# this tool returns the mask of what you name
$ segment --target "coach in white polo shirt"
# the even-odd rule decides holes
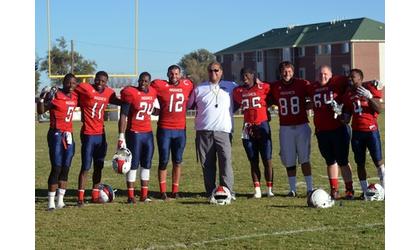
[[[196,143],[197,151],[203,171],[204,183],[207,196],[210,197],[212,192],[216,187],[216,160],[219,164],[219,185],[223,185],[229,189],[234,197],[233,187],[234,179],[231,158],[231,136],[233,125],[233,108],[232,93],[237,84],[233,82],[221,80],[223,73],[221,64],[217,62],[213,62],[208,65],[209,80],[197,85],[190,98],[189,105],[190,108],[196,109],[195,127],[196,131]]]

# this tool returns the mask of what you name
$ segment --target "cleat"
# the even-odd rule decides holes
[[[233,192],[231,195],[231,199],[234,201],[236,201],[236,196]]]
[[[152,201],[150,198],[146,197],[141,197],[140,200],[140,202],[148,203]]]
[[[178,192],[174,193],[171,193],[170,198],[175,199],[181,198],[180,197],[180,196]]]
[[[330,193],[331,199],[334,200],[338,200],[340,198],[338,190],[332,189]]]
[[[136,204],[136,202],[135,198],[128,198],[127,200],[127,204]]]
[[[47,211],[51,212],[55,210],[55,207],[49,207],[48,206]]]
[[[167,194],[164,192],[162,193],[160,193],[160,199],[163,200],[168,200]]]
[[[84,201],[79,200],[78,202],[77,200],[77,206],[80,208],[84,206]]]
[[[346,192],[346,194],[344,198],[347,200],[354,200],[354,190],[346,190],[345,194]]]
[[[259,190],[257,191],[256,189],[256,191],[253,196],[253,197],[258,199],[262,197],[261,191]]]
[[[267,197],[274,197],[275,195],[272,191],[268,191],[267,193]]]
[[[297,193],[295,191],[291,191],[285,196],[290,197],[297,197]]]

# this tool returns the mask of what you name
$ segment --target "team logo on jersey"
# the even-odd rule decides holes
[[[187,80],[183,80],[184,85],[188,86],[189,84]]]
[[[263,85],[261,84],[257,84],[258,89],[263,89]]]

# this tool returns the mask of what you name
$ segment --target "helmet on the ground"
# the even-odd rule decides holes
[[[210,203],[212,204],[223,205],[227,205],[231,203],[232,196],[230,191],[227,187],[223,186],[219,186],[214,189],[210,198]]]
[[[334,204],[334,200],[332,200],[331,196],[324,190],[320,188],[319,189],[315,189],[308,195],[307,202],[309,207],[322,208],[328,208],[333,206]]]
[[[99,187],[99,201],[103,203],[108,203],[113,201],[115,197],[115,192],[110,185],[104,184],[100,184]]]
[[[384,200],[385,196],[385,192],[383,188],[380,184],[376,183],[374,183],[369,185],[365,195],[365,199],[369,201],[380,201]]]

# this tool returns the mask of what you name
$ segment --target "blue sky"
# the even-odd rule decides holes
[[[153,0],[147,1],[139,0],[139,31],[138,52],[139,64],[138,71],[149,71],[153,78],[165,78],[166,70],[169,65],[178,63],[182,56],[194,50],[202,48],[215,52],[271,29],[283,27],[294,24],[299,25],[328,21],[335,19],[346,19],[366,17],[385,23],[385,0],[367,0],[339,1],[335,0],[303,1],[281,1],[277,0],[255,1],[248,0],[236,1],[219,0],[207,1],[182,0],[176,1]],[[96,61],[98,65],[97,70],[105,70],[111,73],[133,73],[134,66],[134,0],[117,1],[113,0],[51,0],[51,25],[52,41],[63,35],[68,40],[75,40],[75,49],[87,58]],[[45,58],[47,53],[48,43],[46,16],[46,0],[35,0],[35,51],[37,56]],[[49,83],[45,73],[41,79],[44,85]]]

